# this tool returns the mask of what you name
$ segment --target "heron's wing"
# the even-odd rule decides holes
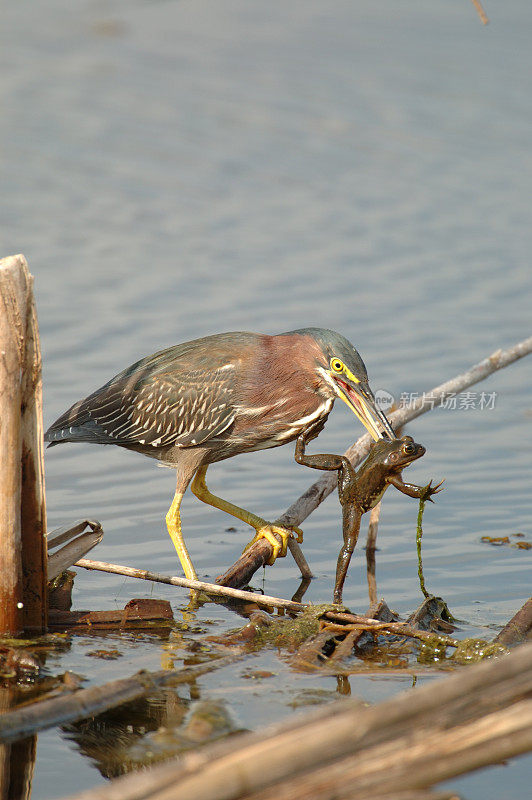
[[[219,434],[231,426],[235,418],[233,395],[234,378],[233,370],[226,367],[210,371],[207,382],[205,372],[162,372],[141,377],[122,373],[95,393],[75,405],[53,426],[56,430],[61,424],[78,434],[83,428],[89,433],[97,425],[99,440],[122,445],[137,445],[159,447],[171,445],[183,447],[198,445]]]

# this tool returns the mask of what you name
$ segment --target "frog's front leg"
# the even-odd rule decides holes
[[[334,471],[340,469],[343,464],[343,457],[335,454],[320,454],[310,455],[306,454],[305,449],[307,442],[307,438],[304,432],[296,439],[295,458],[296,462],[302,465],[317,469]]]
[[[346,504],[342,506],[343,510],[343,532],[344,544],[339,554],[337,564],[336,575],[333,598],[333,603],[341,603],[344,584],[352,554],[358,538],[360,528],[361,516],[360,510],[353,504]]]
[[[411,497],[433,502],[431,496],[442,491],[442,481],[433,487],[432,484],[432,479],[426,486],[422,487],[412,484],[403,482],[401,475],[393,475],[387,478],[387,482],[395,486],[401,492]]]

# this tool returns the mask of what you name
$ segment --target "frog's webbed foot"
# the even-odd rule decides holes
[[[289,528],[273,524],[265,523],[264,525],[256,529],[256,535],[248,544],[244,549],[244,553],[256,542],[263,538],[267,540],[272,545],[273,551],[271,558],[267,563],[273,565],[277,557],[285,557],[287,552],[288,541],[291,536],[295,537],[298,543],[303,542],[303,533],[301,529],[294,526]],[[277,536],[280,536],[282,541],[280,543]]]
[[[421,501],[427,501],[434,502],[432,499],[432,495],[439,493],[443,490],[442,485],[445,479],[444,479],[434,486],[432,486],[432,478],[426,486],[421,488],[420,497]]]

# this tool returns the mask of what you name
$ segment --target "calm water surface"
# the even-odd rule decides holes
[[[523,0],[490,8],[492,25],[482,28],[468,0],[413,2],[213,2],[7,2],[2,6],[2,126],[0,222],[1,255],[24,251],[35,277],[45,366],[45,424],[137,358],[174,343],[223,330],[284,331],[310,324],[335,328],[352,340],[365,358],[373,387],[394,394],[425,391],[494,351],[530,335],[532,222],[531,5]],[[439,410],[416,421],[408,431],[429,450],[407,473],[414,483],[446,477],[445,490],[425,515],[424,554],[426,583],[464,622],[460,635],[491,635],[530,595],[530,552],[482,545],[479,538],[522,532],[531,540],[531,364],[524,360],[475,387],[474,409]],[[78,445],[50,450],[46,457],[49,528],[87,515],[101,519],[106,535],[95,554],[98,558],[174,574],[177,562],[163,522],[175,486],[173,473],[126,451]],[[335,678],[295,674],[276,654],[264,653],[198,682],[197,695],[187,698],[191,715],[201,698],[220,703],[232,729],[258,728],[289,714],[306,699],[338,697]],[[280,514],[317,476],[294,463],[290,446],[218,464],[210,473],[211,489],[271,519]],[[378,557],[379,594],[400,613],[409,613],[420,601],[414,541],[416,504],[390,489],[383,508]],[[86,656],[99,644],[89,637],[74,637],[70,649],[46,662],[51,675],[70,669],[97,683],[184,656],[178,642],[117,636],[113,645],[123,653],[119,661],[97,662]],[[89,753],[82,754],[72,737],[55,730],[39,736],[32,798],[45,800],[105,782]],[[187,542],[200,576],[211,579],[234,560],[249,536],[243,525],[228,533],[232,521],[187,495],[182,508]],[[340,538],[338,504],[332,497],[305,524],[305,552],[317,576],[305,597],[314,602],[329,601]],[[153,592],[150,586],[97,573],[77,576],[74,601],[77,608],[112,608]],[[524,797],[531,758],[450,783],[470,799]],[[316,449],[342,451],[362,430],[345,407],[335,409]],[[411,685],[411,676],[352,676],[351,693],[374,703]],[[295,565],[288,558],[266,572],[266,592],[290,597],[298,583]],[[198,631],[224,632],[240,623],[228,610],[208,604],[197,612]],[[367,607],[363,557],[358,550],[343,598],[358,611]],[[187,596],[156,587],[154,595],[171,599],[178,619]],[[246,669],[270,670],[276,676],[261,682],[245,680]],[[480,390],[496,394],[493,408],[479,410]]]

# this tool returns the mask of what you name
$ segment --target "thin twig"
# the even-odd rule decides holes
[[[302,579],[310,579],[314,576],[301,548],[295,538],[290,537],[288,541],[288,547],[296,563],[300,570]]]
[[[471,0],[474,6],[482,23],[486,25],[490,22],[481,4],[480,0]]]
[[[74,566],[121,575],[129,577],[177,586],[200,591],[213,595],[252,602],[269,607],[287,609],[293,611],[302,611],[306,605],[281,598],[240,590],[196,580],[191,580],[174,576],[166,576],[150,571],[89,559],[80,559]]]
[[[332,611],[325,613],[325,617],[332,620],[337,620],[342,624],[338,626],[338,632],[351,630],[357,628],[371,631],[402,635],[424,641],[433,645],[437,642],[447,647],[458,647],[460,641],[440,633],[429,633],[416,628],[405,622],[384,622],[359,615]]]

